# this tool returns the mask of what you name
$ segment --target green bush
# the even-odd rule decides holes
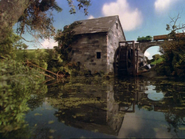
[[[5,60],[0,62],[0,133],[7,132],[19,129],[24,123],[24,118],[25,112],[29,110],[27,103],[31,96],[31,94],[36,93],[39,89],[41,85],[39,84],[45,80],[44,76],[42,75],[36,70],[27,68],[21,63],[14,60]]]

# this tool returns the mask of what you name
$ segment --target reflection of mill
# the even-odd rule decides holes
[[[110,82],[103,86],[95,84],[90,84],[81,86],[77,85],[77,86],[73,85],[73,90],[72,91],[70,86],[69,92],[62,91],[63,93],[62,102],[61,99],[55,100],[53,102],[57,102],[56,107],[58,107],[58,112],[56,112],[56,116],[58,117],[59,121],[63,121],[66,125],[71,126],[82,129],[91,131],[95,131],[101,133],[113,135],[118,135],[126,117],[125,114],[128,113],[134,113],[136,109],[135,107],[144,106],[148,106],[149,109],[152,105],[153,111],[157,111],[165,109],[166,105],[162,103],[164,101],[158,102],[152,101],[147,98],[148,94],[145,93],[146,88],[150,83],[146,81],[133,79],[135,80],[118,81],[116,79],[115,82]],[[71,95],[70,92],[72,92],[75,90],[78,92]],[[65,107],[68,106],[68,108]]]

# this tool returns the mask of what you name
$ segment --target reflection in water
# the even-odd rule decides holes
[[[163,91],[163,86],[155,86],[154,83],[148,81],[136,79],[131,79],[127,80],[116,80],[108,82],[104,85],[90,84],[82,84],[66,85],[64,86],[62,95],[56,100],[56,98],[51,98],[49,101],[51,105],[58,109],[54,116],[58,117],[59,121],[63,122],[67,125],[86,130],[108,134],[120,137],[173,137],[173,136],[177,137],[177,130],[181,131],[175,124],[171,124],[168,114],[171,112],[170,105],[174,106],[174,104],[177,100],[173,96],[170,96],[169,92]],[[173,97],[175,102],[166,102]],[[172,127],[174,128],[173,132],[170,132]],[[185,135],[180,133],[181,136]]]
[[[117,137],[122,138],[130,137],[147,138],[170,138],[185,137],[184,129],[185,131],[185,87],[171,84],[171,83],[163,81],[150,81],[143,79],[138,79],[128,78],[130,79],[119,80],[115,79],[107,81],[101,81],[100,79],[92,80],[88,80],[88,83],[82,83],[78,80],[62,85],[56,85],[48,86],[47,90],[48,90],[47,94],[39,95],[35,94],[30,96],[27,103],[31,110],[26,115],[26,120],[29,124],[31,135],[27,138],[81,138],[85,137],[98,138],[113,138]],[[26,134],[29,130],[29,129],[27,128]],[[82,80],[87,82],[87,80]]]
[[[34,90],[33,94],[31,94],[28,92],[21,91],[20,92],[21,88],[19,91],[12,93],[8,92],[8,91],[0,96],[0,138],[14,139],[16,138],[21,139],[28,139],[31,137],[31,133],[27,123],[25,120],[25,115],[30,108],[32,110],[40,105],[42,105],[43,101],[39,99],[43,99],[45,96],[47,92],[47,86],[45,85],[38,85],[38,90]],[[2,95],[6,95],[5,97]]]
[[[58,108],[58,110],[55,114],[56,117],[58,117],[58,120],[64,123],[69,126],[72,126],[78,128],[92,131],[114,135],[116,134],[115,131],[110,128],[107,124],[107,111],[106,113],[107,107],[107,95],[106,91],[107,89],[107,85],[87,84],[86,85],[82,84],[78,84],[74,85],[68,84],[69,85],[65,85],[61,94],[56,95],[48,100],[51,105],[56,108]]]
[[[149,99],[153,101],[159,101],[163,99],[164,97],[164,93],[160,91],[161,92],[156,92],[155,87],[154,85],[149,85],[147,88],[149,89],[144,92],[149,95],[147,96],[148,98]]]

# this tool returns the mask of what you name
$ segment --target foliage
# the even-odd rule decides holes
[[[161,57],[157,59],[150,63],[151,64],[155,65],[158,64],[159,64],[165,60]]]
[[[17,24],[17,32],[21,37],[25,32],[28,33],[37,39],[41,38],[42,39],[49,38],[50,36],[54,36],[55,32],[55,29],[53,25],[54,20],[53,19],[53,15],[52,11],[54,10],[58,12],[62,12],[62,8],[57,4],[60,3],[55,0],[19,0],[21,1],[15,0],[8,1],[6,0],[1,0],[0,3],[0,25],[1,23],[0,30],[1,34],[0,35],[0,43],[5,37],[6,39],[7,32],[5,28],[12,29],[16,22]],[[90,4],[91,0],[78,0],[74,3],[73,4],[73,0],[67,0],[68,3],[70,8],[71,8],[69,12],[72,14],[76,13],[76,7],[80,9],[83,9],[86,16],[88,14],[87,9]],[[11,13],[16,13],[14,14]]]
[[[147,42],[152,41],[152,37],[151,36],[148,36],[144,37],[139,37],[137,38],[137,42]]]
[[[172,76],[176,76],[181,78],[184,79],[185,75],[185,39],[184,41],[183,37],[178,37],[178,35],[176,35],[176,32],[180,29],[181,29],[185,28],[184,24],[178,26],[176,25],[179,18],[180,18],[179,15],[175,18],[171,18],[171,20],[170,24],[167,24],[167,30],[170,31],[169,36],[168,34],[170,40],[172,41],[165,41],[165,43],[161,46],[163,50],[163,56],[164,60],[162,65],[158,67],[157,68],[158,73],[163,75]]]
[[[177,31],[185,28],[185,24],[181,24],[177,25],[178,20],[180,19],[180,15],[178,14],[177,16],[172,18],[173,17],[170,17],[171,21],[169,24],[166,24],[166,29],[168,32],[169,30],[171,34],[175,33]]]
[[[73,30],[75,27],[76,26],[81,23],[79,22],[74,22],[74,23],[68,26],[65,26],[63,32],[62,30],[58,30],[57,34],[54,39],[56,40],[54,41],[57,41],[59,46],[55,48],[57,49],[55,50],[57,50],[60,55],[61,53],[61,59],[65,60],[63,61],[67,63],[70,61],[72,48],[72,44],[76,39],[75,34],[74,36],[75,32]]]
[[[4,57],[10,57],[15,58],[16,56],[14,52],[14,51],[18,46],[17,42],[20,40],[20,37],[18,36],[14,33],[13,34],[13,30],[9,30],[8,33],[7,37],[2,41],[0,41],[0,55]]]
[[[156,54],[152,56],[153,58],[153,59],[157,60],[161,57],[160,56],[159,54]]]
[[[31,49],[27,50],[23,49],[25,50],[16,50],[15,53],[17,55],[16,60],[22,62],[24,62],[28,60],[33,63],[45,69],[47,69],[48,65],[47,63],[49,59],[48,55],[49,55],[46,50],[42,49]]]
[[[52,71],[56,73],[61,70],[60,69],[62,66],[63,68],[63,60],[60,58],[61,54],[60,54],[54,49],[47,49],[45,50],[47,54],[47,59],[48,57],[47,62],[47,66],[48,64],[47,70],[48,70]]]
[[[38,96],[37,92],[41,87],[40,83],[44,81],[45,79],[43,75],[39,73],[39,71],[34,69],[30,69],[23,65],[22,61],[30,60],[32,62],[38,65],[47,69],[47,64],[51,62],[48,56],[52,57],[53,61],[57,60],[57,65],[59,68],[63,68],[62,65],[64,66],[63,59],[67,61],[69,57],[65,59],[68,54],[71,50],[70,45],[74,38],[71,31],[75,24],[73,24],[69,28],[64,29],[64,36],[60,36],[65,40],[68,40],[62,42],[62,47],[65,48],[59,52],[61,53],[56,52],[57,49],[53,51],[48,51],[36,50],[29,56],[29,52],[30,51],[26,50],[28,46],[19,41],[21,37],[15,35],[11,29],[6,31],[7,34],[3,34],[1,29],[1,33],[5,36],[2,40],[0,37],[0,54],[7,58],[0,62],[0,132],[2,133],[20,129],[20,127],[24,127],[25,123],[24,118],[25,112],[29,110],[28,104],[35,103],[38,99],[39,101],[36,106],[40,105],[43,101]],[[53,26],[53,15],[49,12],[54,9],[59,12],[62,10],[57,4],[55,0],[26,0],[28,4],[22,15],[18,19],[18,24],[17,33],[21,35],[27,32],[37,38],[48,38],[55,34],[55,30]],[[77,0],[78,5],[79,9],[84,8],[85,15],[87,15],[87,11],[86,7],[90,4],[90,0]],[[22,55],[22,59],[18,58],[20,62],[10,59],[15,57],[15,51],[19,53],[19,57],[21,54],[21,50],[17,50],[17,48],[24,49]],[[71,8],[70,13],[73,14],[75,13],[75,7],[72,2],[72,0],[68,0],[69,4]],[[10,17],[15,15],[7,15],[11,23],[7,25],[10,29],[14,24]],[[75,65],[71,64],[73,65],[67,65],[65,68],[69,70]],[[4,14],[6,10],[2,8],[0,12]],[[45,87],[41,90],[45,92],[48,89]],[[8,2],[3,0],[0,1],[0,5],[2,4],[1,2]],[[37,96],[33,98],[33,94],[37,94]],[[59,71],[56,67],[52,67],[57,69],[56,71]],[[64,56],[61,60],[61,55]],[[54,52],[53,56],[50,55]],[[36,108],[34,106],[32,109]],[[15,2],[11,1],[10,3]],[[0,16],[2,17],[1,13]],[[14,7],[11,8],[14,9]],[[7,9],[10,10],[10,8]]]
[[[20,35],[24,33],[26,28],[26,30],[27,32],[36,37],[37,38],[42,38],[40,39],[49,38],[50,36],[54,36],[55,32],[55,29],[53,25],[53,16],[51,11],[48,15],[48,11],[53,10],[60,12],[62,11],[62,8],[59,7],[56,1],[57,0],[31,0],[29,3],[29,7],[24,10],[24,14],[20,17],[18,21],[19,25],[17,31]],[[86,16],[88,14],[86,6],[87,8],[90,4],[90,0],[77,0],[78,5],[79,9],[84,8],[84,12]],[[76,13],[76,10],[75,5],[74,5],[72,0],[67,0],[70,8],[71,8],[69,12],[72,14]],[[37,32],[39,33],[35,36],[35,33]]]
[[[38,32],[38,34],[34,37],[43,39],[44,38],[49,38],[49,37],[54,35],[55,31],[55,29],[53,26],[53,17],[51,13],[50,14],[46,14],[49,9],[53,10],[54,9],[58,11],[59,12],[63,11],[62,10],[57,4],[55,1],[56,0],[41,0],[43,1],[36,0],[32,0],[29,2],[29,6],[25,9],[23,14],[18,20],[18,26],[17,31],[20,35],[24,34],[25,30],[25,28],[27,32],[34,36],[35,34],[33,33]]]
[[[44,50],[40,49],[36,49],[34,53],[35,55],[35,57],[33,58],[29,58],[27,59],[31,61],[31,62],[36,64],[45,69],[47,69],[48,65],[47,63],[48,59],[48,53]]]
[[[78,4],[78,6],[79,10],[83,8],[85,15],[88,15],[87,8],[91,3],[91,0],[77,0]],[[71,8],[69,12],[72,14],[75,14],[76,13],[76,9],[74,3],[73,5],[73,0],[67,0],[69,5]]]
[[[185,53],[184,55],[185,51],[183,50],[180,51],[174,50],[170,51],[166,51],[163,56],[163,60],[164,59],[162,64],[157,67],[157,70],[159,74],[164,75],[171,76],[175,76],[179,77],[183,79],[185,76],[185,70],[184,72],[185,66]]]
[[[31,94],[35,93],[39,90],[40,86],[40,83],[44,81],[44,77],[37,71],[35,70],[31,70],[27,67],[26,67],[21,63],[17,62],[13,60],[5,60],[0,62],[0,132],[8,132],[10,131],[19,129],[24,124],[24,118],[25,112],[29,110],[27,103],[27,102],[30,98]]]
[[[148,60],[148,63],[154,65],[162,63],[164,60],[163,56],[160,55],[160,54],[156,54],[152,56],[154,58],[150,60]]]

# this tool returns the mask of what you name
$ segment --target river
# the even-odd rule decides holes
[[[11,138],[52,139],[88,138],[185,138],[185,87],[184,83],[159,79],[135,78],[115,79],[103,80],[99,77],[93,79],[89,78],[83,78],[71,79],[68,83],[62,84],[46,84],[47,92],[40,94],[32,94],[27,102],[29,109],[25,114],[24,119],[24,124],[20,127],[13,131],[0,134],[0,138]]]

